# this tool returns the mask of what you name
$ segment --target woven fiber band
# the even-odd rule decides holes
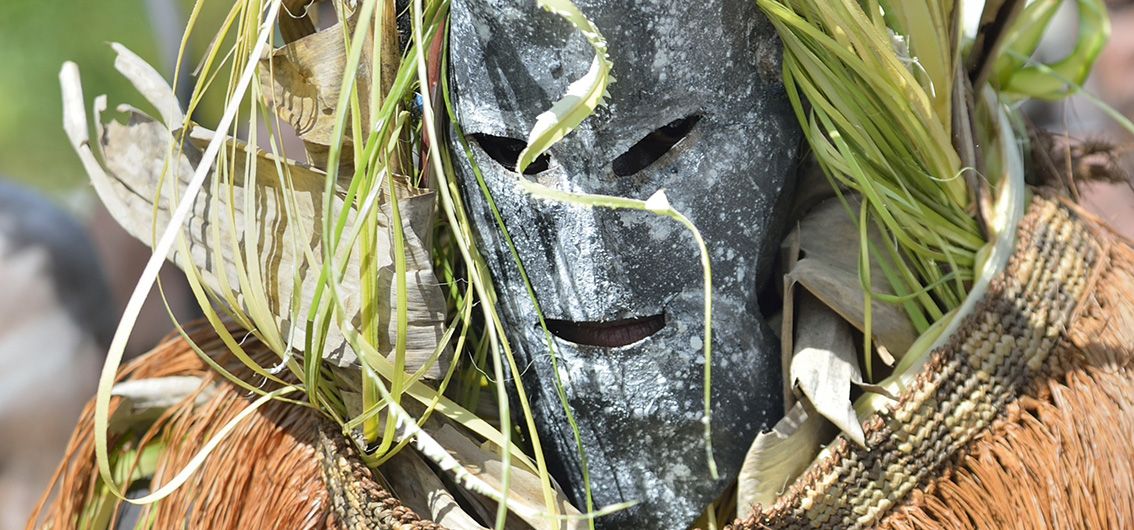
[[[916,488],[931,487],[937,477],[951,474],[971,442],[995,443],[1002,427],[989,428],[998,421],[1019,422],[1018,400],[1040,395],[1043,384],[1091,361],[1073,341],[1071,330],[1097,289],[1123,289],[1126,297],[1134,293],[1134,276],[1111,287],[1097,282],[1100,276],[1114,268],[1114,256],[1130,264],[1130,249],[1124,244],[1113,245],[1110,237],[1057,201],[1036,196],[1019,228],[1016,249],[1005,271],[994,281],[984,299],[944,346],[933,352],[925,368],[889,411],[877,414],[863,424],[868,448],[860,447],[839,436],[825,457],[816,461],[775,503],[747,520],[735,522],[733,528],[865,528],[877,525],[907,528],[1021,528],[1019,519],[983,521],[963,513],[988,509],[986,503],[1003,502],[1008,513],[1030,507],[1032,496],[1052,497],[1050,492],[1019,487],[1010,500],[981,495],[984,484],[968,482],[969,496],[953,496],[953,506],[940,506],[936,513],[928,513],[923,506],[931,502],[926,495],[908,495]],[[1129,430],[1134,409],[1118,407],[1117,413],[1125,420],[1119,423],[1117,454],[1100,455],[1130,462],[1134,431]],[[1065,489],[1066,475],[1093,472],[1085,469],[1036,469],[1040,462],[1021,462],[1024,470],[1053,476],[1049,489]],[[1131,341],[1107,352],[1112,367],[1120,370],[1129,364]],[[1046,507],[1057,513],[1097,510],[1087,498],[1082,507]],[[1112,320],[1109,326],[1130,334],[1129,305],[1124,306],[1126,322]],[[894,515],[892,522],[884,519],[894,507],[905,503],[913,507]],[[1127,528],[1134,520],[1129,512],[1114,521]],[[1134,386],[1127,376],[1121,381],[1127,394]],[[1097,491],[1089,494],[1106,498],[1115,492]],[[1053,451],[1077,449],[1053,446]],[[1037,528],[1072,527],[1041,525]]]

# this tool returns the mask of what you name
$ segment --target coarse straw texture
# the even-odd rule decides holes
[[[185,494],[168,497],[161,504],[142,506],[139,519],[159,528],[181,527],[244,528],[266,524],[280,528],[321,528],[320,505],[326,505],[329,497],[321,483],[301,480],[319,470],[315,452],[298,441],[313,438],[318,418],[306,408],[270,405],[262,409],[234,436],[229,438],[194,478],[183,486]],[[159,483],[182,468],[203,442],[249,403],[244,391],[231,385],[214,386],[220,376],[201,361],[187,341],[176,335],[123,369],[117,381],[143,380],[175,376],[200,378],[196,389],[140,432],[119,432],[110,439],[118,457],[116,463],[126,469],[136,466],[126,455],[143,453],[148,446],[160,447],[160,456],[149,471]],[[100,489],[93,444],[93,402],[84,411],[54,483],[60,488],[55,498],[40,507],[29,523],[29,528],[107,528],[125,503]],[[205,325],[190,335],[200,348],[227,353],[218,361],[240,373],[240,363],[227,352],[211,327]],[[250,504],[240,510],[232,501],[253,493],[263,504]],[[125,398],[115,397],[111,408],[126,416],[130,407]],[[260,358],[269,350],[257,346],[251,351]],[[308,499],[310,503],[294,504],[294,498]],[[137,476],[135,485],[149,482]],[[127,423],[121,431],[134,428]]]
[[[388,489],[378,482],[334,424],[309,407],[274,401],[257,410],[233,435],[225,438],[194,477],[158,503],[131,508],[137,520],[149,528],[199,528],[222,529],[273,528],[305,529],[370,528],[441,528],[423,520],[395,499]],[[201,360],[195,348],[249,382],[257,378],[229,352],[209,324],[200,323],[188,339],[175,335],[122,370],[118,382],[153,380],[172,377],[197,378],[195,388],[139,432],[123,432],[111,441],[118,455],[145,453],[150,446],[160,449],[147,474],[127,482],[133,487],[155,487],[186,466],[208,440],[252,401],[247,392],[228,382]],[[58,492],[48,491],[29,523],[29,528],[110,528],[129,505],[99,489],[93,447],[93,402],[84,412],[54,482]],[[251,339],[246,348],[256,358],[270,358],[271,350]],[[127,470],[142,465],[120,456],[115,465]],[[126,413],[131,404],[117,397],[111,407]]]

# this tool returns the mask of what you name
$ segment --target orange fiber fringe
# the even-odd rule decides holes
[[[880,528],[899,530],[942,529],[1036,529],[1109,529],[1134,528],[1134,371],[1130,370],[1134,361],[1134,252],[1127,243],[1099,228],[1099,237],[1113,240],[1102,274],[1079,303],[1078,314],[1066,335],[1066,346],[1052,357],[1047,378],[1039,381],[1028,395],[1009,406],[1004,417],[976,439],[945,473],[914,493],[881,524]]]
[[[186,484],[158,503],[140,507],[140,521],[154,516],[153,528],[230,529],[303,529],[338,528],[316,454],[319,425],[325,420],[308,408],[273,401],[260,408],[226,437]],[[169,481],[223,425],[246,408],[256,396],[227,382],[201,360],[188,342],[174,335],[146,355],[125,366],[118,380],[197,375],[203,382],[197,392],[214,392],[203,404],[188,398],[165,412],[135,442],[112,435],[111,448],[121,441],[140,448],[156,440],[167,444],[150,485],[150,492]],[[94,447],[94,414],[92,401],[84,409],[61,466],[28,523],[28,528],[84,529],[83,511],[92,500],[99,480]],[[255,381],[239,361],[232,357],[207,322],[190,331],[191,338],[204,353],[226,352],[215,357],[220,364],[244,380]],[[256,341],[248,341],[247,352],[261,364],[270,366],[274,356]],[[111,413],[121,404],[119,398],[112,398]]]

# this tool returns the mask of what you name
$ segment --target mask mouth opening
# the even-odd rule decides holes
[[[549,331],[559,339],[579,345],[614,348],[630,345],[651,336],[664,328],[666,324],[665,313],[655,315],[609,321],[575,321],[548,319],[545,321]]]

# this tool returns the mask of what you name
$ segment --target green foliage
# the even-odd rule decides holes
[[[86,178],[78,159],[71,155],[69,144],[60,127],[62,116],[57,76],[59,65],[68,59],[91,67],[87,76],[91,87],[101,93],[132,93],[128,84],[109,67],[113,54],[105,42],[121,40],[149,60],[156,59],[157,51],[154,38],[147,25],[138,23],[139,14],[144,12],[143,0],[109,0],[102,2],[75,2],[23,0],[6,0],[0,18],[0,77],[0,154],[0,174],[53,193],[64,193],[86,183]],[[145,101],[136,96],[125,100],[131,104],[142,105]]]
[[[108,42],[121,42],[167,75],[173,72],[173,63],[160,55],[159,39],[176,40],[179,35],[156,35],[149,22],[145,0],[79,0],[63,1],[5,0],[0,24],[0,100],[0,175],[57,195],[88,192],[87,178],[60,128],[62,117],[57,76],[59,65],[68,60],[81,64],[88,89],[95,94],[116,94],[118,101],[145,109],[147,104],[110,65],[114,56]],[[211,97],[200,109],[198,120],[216,120],[224,98]],[[208,2],[201,16],[202,23],[217,25],[220,2]],[[195,38],[186,54],[190,61],[201,56],[209,41]],[[179,0],[172,10],[187,14],[192,0]]]
[[[758,5],[768,14],[784,42],[784,81],[805,133],[818,161],[834,187],[862,195],[861,211],[855,213],[863,235],[872,224],[891,245],[874,249],[867,237],[860,238],[862,264],[877,260],[919,333],[960,303],[966,293],[965,282],[972,280],[975,254],[985,241],[971,212],[970,193],[961,174],[976,168],[964,168],[953,144],[952,109],[959,41],[948,2],[867,2],[864,8],[858,1],[758,0]],[[868,330],[873,289],[868,266],[861,266]],[[870,332],[866,332],[866,351],[870,351]],[[869,379],[872,366],[868,358],[866,366]]]

